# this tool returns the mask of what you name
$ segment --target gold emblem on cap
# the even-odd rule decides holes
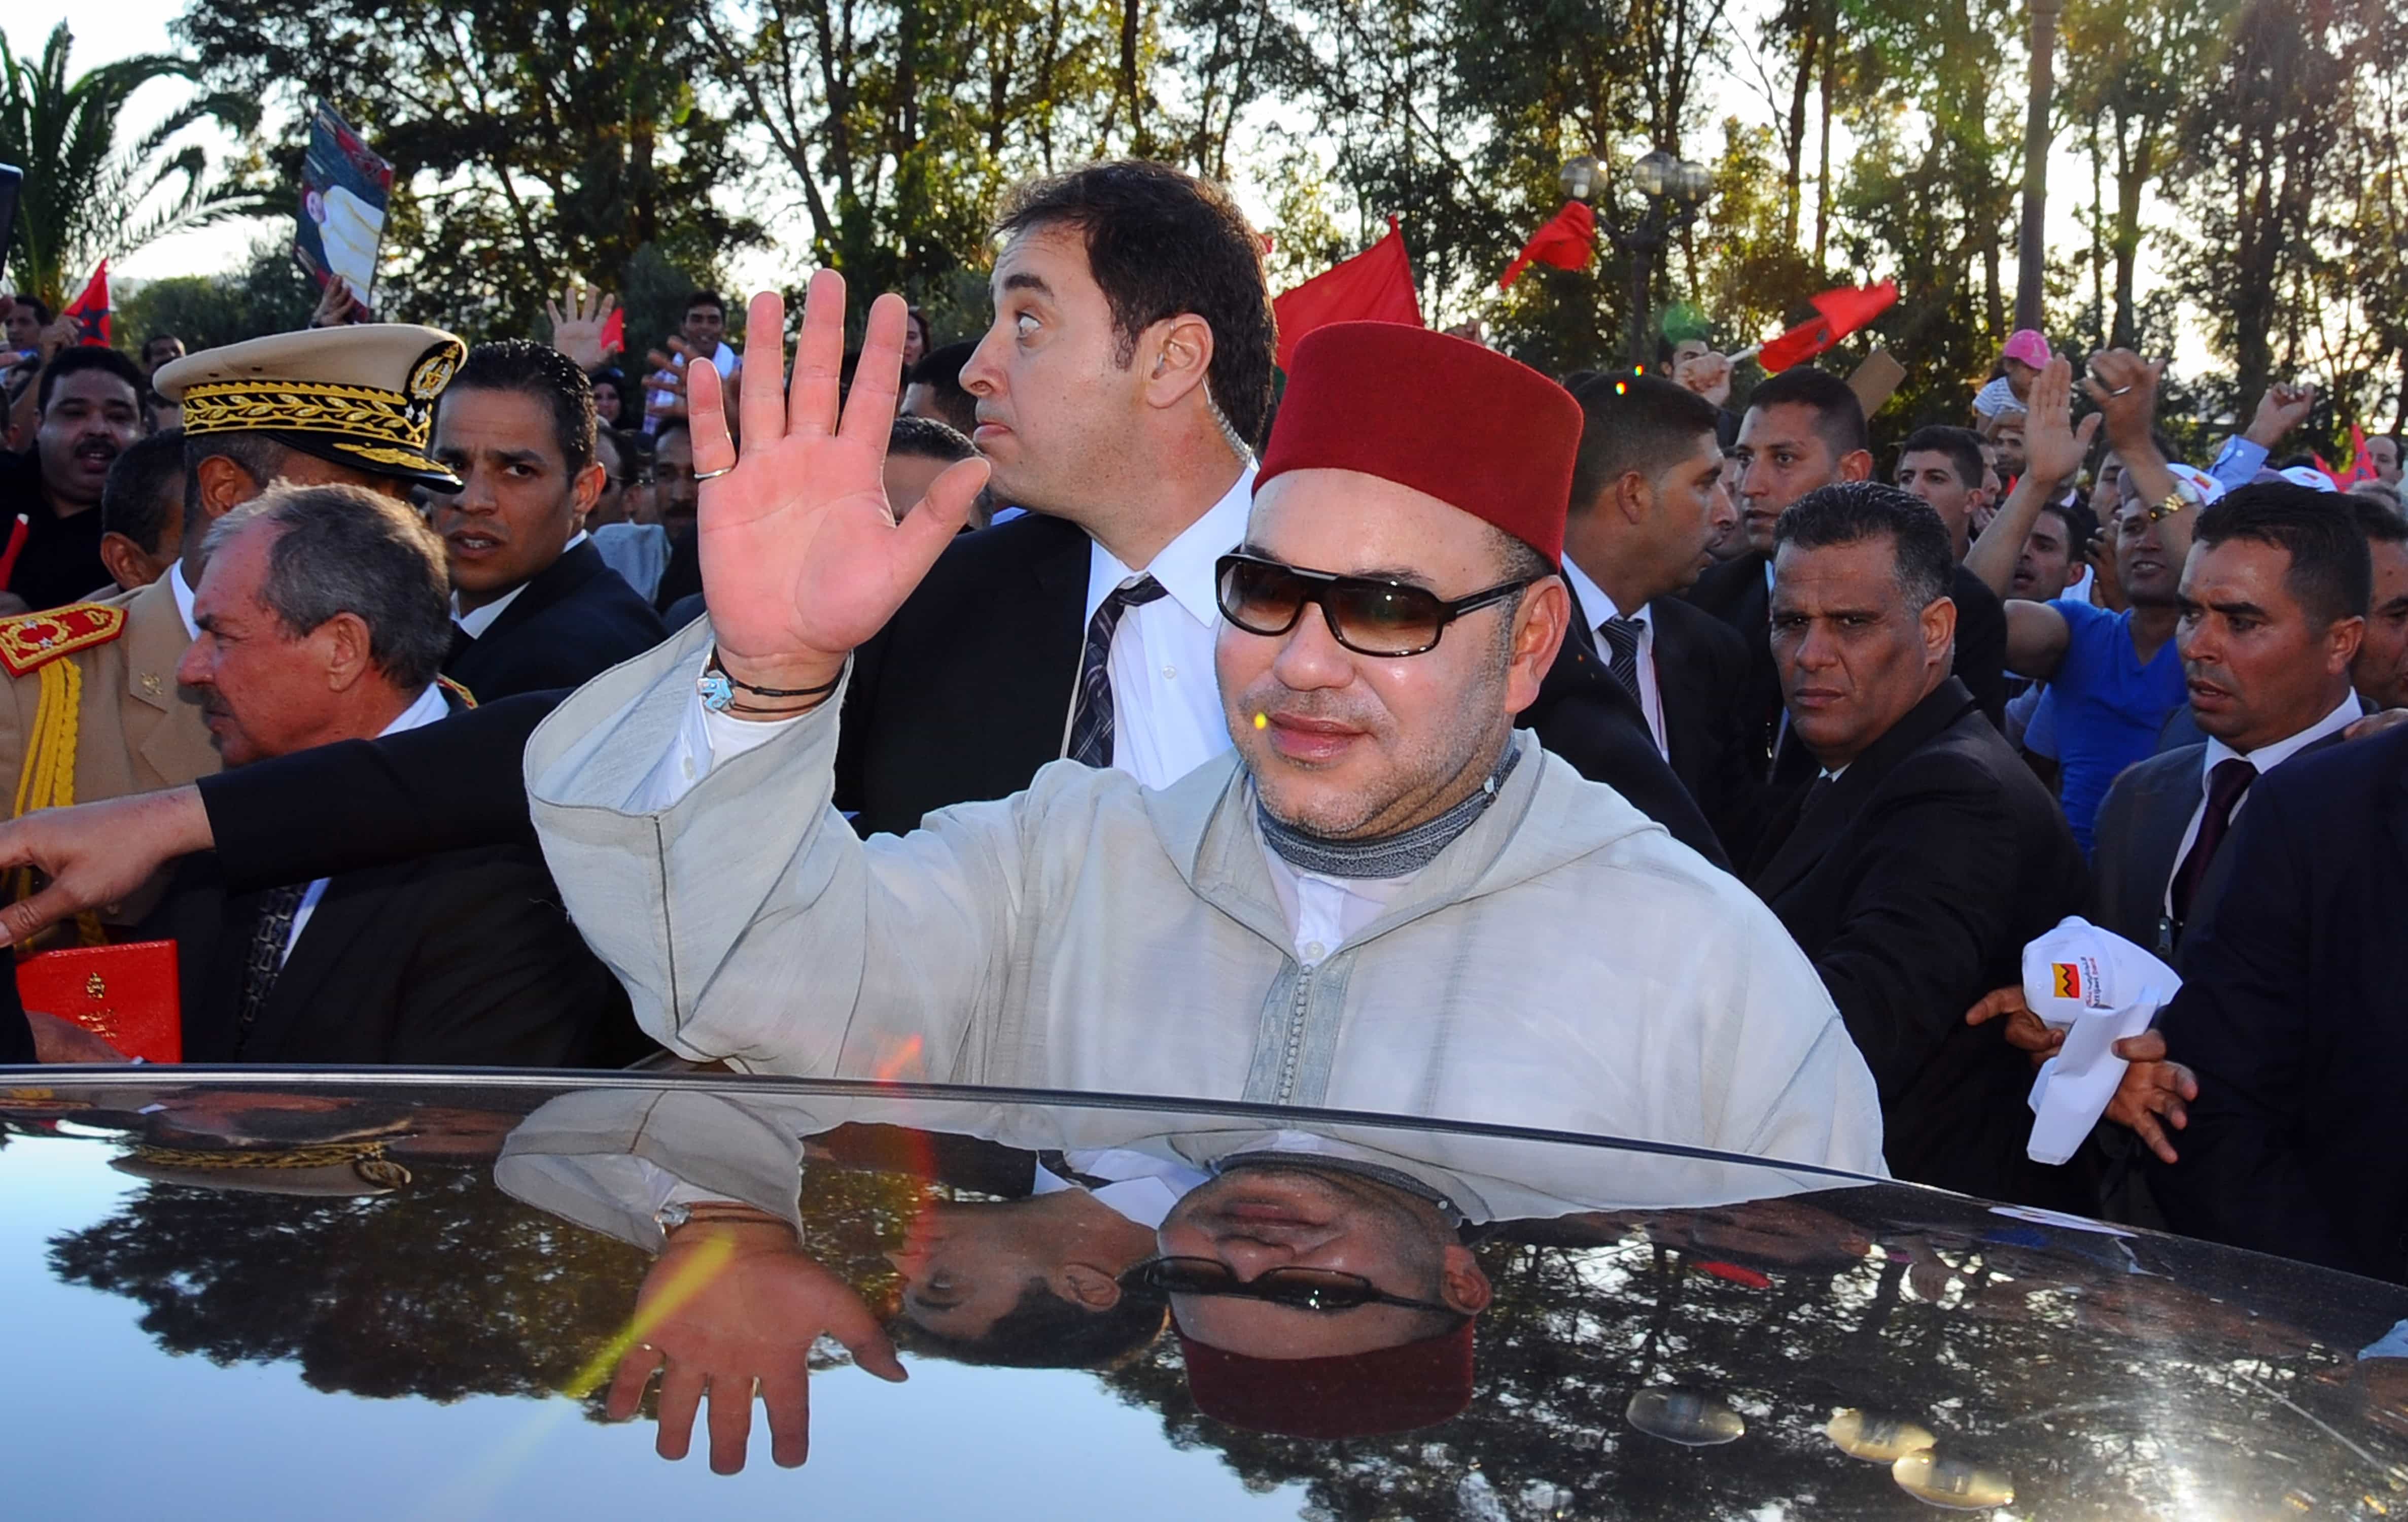
[[[455,340],[439,344],[429,350],[414,366],[407,384],[408,394],[413,400],[423,404],[433,402],[449,384],[465,358],[465,348]]]

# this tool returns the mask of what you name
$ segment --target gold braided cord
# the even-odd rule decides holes
[[[230,432],[291,432],[327,433],[381,441],[421,452],[427,446],[431,418],[427,409],[397,393],[379,388],[285,380],[206,383],[186,388],[182,402],[185,431],[194,436]]]
[[[39,809],[71,807],[75,801],[75,768],[79,735],[81,675],[78,663],[69,657],[50,661],[40,668],[36,717],[19,783],[13,818]],[[106,944],[106,934],[96,914],[86,911],[76,917],[79,943],[88,946]],[[34,891],[33,870],[21,868],[16,878],[16,897],[22,899]]]
[[[271,1152],[179,1149],[144,1145],[137,1146],[132,1156],[137,1160],[159,1167],[213,1170],[311,1169],[381,1159],[387,1145],[380,1142],[362,1143],[333,1143]]]

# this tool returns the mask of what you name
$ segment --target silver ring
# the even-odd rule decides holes
[[[2126,395],[2134,389],[2130,384],[2123,387],[2113,389],[2107,394],[2111,396],[2120,396]]]
[[[695,472],[694,478],[697,482],[711,480],[728,474],[735,469],[737,466],[732,466],[707,472]]]

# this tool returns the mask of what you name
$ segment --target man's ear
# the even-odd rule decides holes
[[[1507,708],[1517,714],[1534,703],[1570,628],[1570,597],[1561,578],[1550,575],[1526,592],[1518,610],[1508,679]]]
[[[213,521],[242,503],[259,495],[265,483],[257,481],[250,471],[231,458],[221,455],[204,456],[195,468],[202,509],[207,519]]]
[[[347,610],[335,615],[311,633],[310,639],[322,643],[327,682],[330,691],[346,691],[375,668],[368,626],[358,614]]]
[[[1920,613],[1920,625],[1928,659],[1946,659],[1952,652],[1956,628],[1956,607],[1952,597],[1942,596],[1929,603]]]
[[[133,591],[153,581],[164,567],[158,564],[127,536],[121,532],[112,530],[103,533],[98,553],[105,567],[120,590]]]
[[[1214,351],[1213,335],[1210,323],[1196,314],[1183,312],[1153,324],[1140,341],[1134,362],[1142,371],[1148,403],[1158,408],[1169,408],[1207,383]]]
[[[1056,1296],[1093,1313],[1103,1313],[1117,1306],[1123,1292],[1116,1276],[1093,1265],[1074,1262],[1064,1265],[1051,1276],[1053,1291]]]
[[[2352,616],[2337,620],[2329,627],[2325,637],[2326,668],[2329,674],[2337,675],[2350,668],[2362,642],[2367,622],[2362,616]]]
[[[1842,481],[1859,481],[1870,479],[1874,465],[1873,457],[1868,450],[1855,450],[1842,456],[1837,464]]]
[[[1626,471],[1617,479],[1610,495],[1610,500],[1627,522],[1634,525],[1643,524],[1653,513],[1656,496],[1653,482],[1639,471]]]
[[[1441,1301],[1459,1313],[1468,1315],[1477,1314],[1485,1309],[1493,1298],[1493,1286],[1473,1253],[1467,1247],[1451,1244],[1444,1248],[1441,1271]]]
[[[598,460],[593,460],[576,475],[572,483],[573,519],[572,534],[582,525],[585,519],[594,509],[608,481],[609,471]]]

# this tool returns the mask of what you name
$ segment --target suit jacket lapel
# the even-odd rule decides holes
[[[2164,772],[2136,802],[2130,848],[2132,868],[2125,873],[2125,901],[2120,909],[2132,926],[2157,926],[2165,912],[2167,892],[2177,865],[2184,835],[2204,795],[2197,750],[2191,750],[2188,765]]]
[[[1806,801],[1793,829],[1772,851],[1750,883],[1769,902],[1812,872],[1892,769],[1909,755],[1954,724],[1974,703],[1969,691],[1953,677],[1946,679],[1874,745],[1850,764],[1841,777]]]
[[[1007,656],[1015,666],[1025,661],[1042,702],[1034,709],[1032,722],[1040,725],[1056,758],[1066,751],[1071,707],[1079,681],[1085,642],[1085,602],[1094,542],[1073,524],[1047,517],[1042,521],[1059,527],[1048,541],[1036,548],[1028,566],[1036,595],[1025,610],[1026,630]]]
[[[501,638],[572,595],[597,571],[609,569],[590,539],[568,550],[543,571],[531,580],[479,639]]]
[[[344,1012],[323,1012],[327,983],[362,934],[377,924],[386,897],[381,891],[396,874],[391,869],[345,874],[332,879],[292,949],[255,1026],[245,1055],[253,1060],[291,1060],[280,1055],[296,1031],[327,1012],[339,1017]]]

